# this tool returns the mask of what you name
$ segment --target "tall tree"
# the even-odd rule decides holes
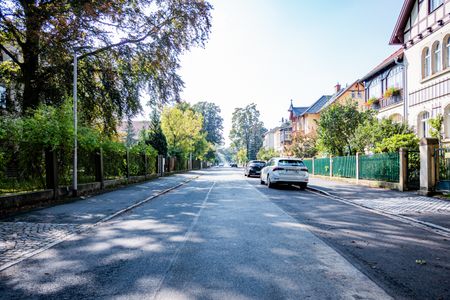
[[[251,160],[256,158],[258,150],[262,147],[263,141],[263,135],[266,130],[263,124],[259,119],[261,113],[256,109],[256,104],[252,103],[243,108],[236,108],[233,113],[232,118],[232,128],[230,132],[230,138],[236,148],[245,150],[247,158]]]
[[[167,141],[161,127],[160,115],[159,111],[155,108],[152,112],[150,118],[150,123],[145,139],[146,144],[150,145],[157,151],[159,155],[163,155],[166,156],[168,151],[167,146]]]
[[[318,144],[322,151],[335,155],[353,154],[357,151],[353,146],[353,142],[355,138],[355,130],[366,121],[372,118],[373,112],[369,110],[364,112],[359,112],[357,103],[349,101],[345,104],[334,104],[326,108],[321,114],[318,123]]]
[[[114,0],[62,0],[58,1],[40,0],[27,1],[15,0],[0,0],[0,50],[11,59],[1,63],[0,76],[6,78],[15,78],[24,89],[16,94],[23,112],[36,107],[40,103],[59,104],[72,93],[72,64],[74,48],[80,47],[77,52],[80,62],[79,80],[81,108],[84,118],[89,121],[100,121],[108,128],[113,126],[114,120],[121,119],[125,115],[133,115],[140,109],[139,98],[141,90],[146,89],[151,96],[151,101],[166,102],[179,99],[179,93],[184,84],[177,73],[179,66],[179,55],[194,45],[202,45],[209,35],[211,6],[207,1],[189,0],[136,0],[132,1]]]
[[[162,130],[167,139],[168,149],[170,154],[180,157],[187,158],[190,152],[199,156],[204,153],[198,153],[198,148],[201,146],[203,150],[203,145],[207,143],[204,140],[204,135],[201,133],[203,120],[202,116],[190,109],[183,110],[177,106],[169,108],[165,108],[162,113],[161,120],[161,124]]]
[[[220,114],[221,112],[220,107],[213,103],[207,102],[198,102],[192,106],[193,109],[203,115],[203,126],[202,130],[206,135],[206,140],[211,143],[216,145],[220,145],[223,140],[223,119]]]

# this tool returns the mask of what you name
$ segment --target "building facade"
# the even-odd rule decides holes
[[[429,136],[429,119],[442,115],[444,119],[444,134],[446,142],[450,142],[450,27],[450,0],[405,0],[390,41],[390,45],[402,45],[404,49],[404,57],[406,72],[405,118],[409,125],[413,127],[419,137]]]
[[[360,80],[364,84],[365,94],[365,101],[368,107],[370,107],[378,111],[378,118],[388,118],[398,122],[404,121],[405,111],[404,100],[405,70],[403,60],[403,48],[400,48],[382,62],[365,76]]]
[[[358,106],[361,110],[365,107],[364,91],[364,87],[363,83],[359,80],[358,80],[350,85],[345,86],[347,87],[342,87],[339,83],[334,87],[336,92],[332,95],[324,106],[324,108],[334,103],[344,104],[349,100],[357,102]]]

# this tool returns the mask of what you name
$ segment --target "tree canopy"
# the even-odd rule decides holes
[[[211,5],[207,1],[189,0],[137,0],[133,1],[111,0],[62,0],[58,1],[40,0],[31,1],[3,0],[0,4],[0,49],[9,59],[0,63],[0,75],[2,79],[16,85],[16,102],[8,105],[8,109],[24,114],[29,108],[35,108],[41,103],[58,105],[72,95],[72,61],[75,48],[79,59],[79,95],[81,114],[86,121],[102,123],[106,131],[113,128],[116,120],[120,120],[127,115],[132,115],[140,110],[139,97],[144,89],[150,96],[150,101],[166,103],[178,99],[183,83],[177,72],[179,68],[179,55],[194,45],[203,45],[209,34]]]
[[[161,117],[161,128],[167,140],[169,154],[183,158],[187,158],[190,153],[201,155],[204,153],[198,153],[199,148],[200,149],[207,151],[205,144],[207,144],[204,135],[201,131],[202,129],[203,119],[202,115],[190,109],[183,109],[182,105],[178,105],[173,107],[166,107],[163,111]]]
[[[262,121],[260,121],[260,112],[256,109],[256,104],[252,103],[243,108],[236,108],[233,113],[232,118],[232,128],[230,132],[230,138],[232,142],[237,149],[244,149],[248,160],[256,159],[258,150],[262,147],[263,141],[263,135],[266,131]]]
[[[213,103],[207,102],[198,102],[192,106],[193,109],[203,115],[203,127],[202,131],[206,134],[206,140],[210,143],[217,145],[221,144],[223,140],[223,119],[220,115],[221,111],[219,106]]]
[[[373,116],[373,112],[369,110],[369,111],[362,112],[358,110],[358,106],[356,102],[348,102],[344,105],[338,104],[331,105],[322,112],[318,121],[318,142],[319,146],[323,152],[327,152],[331,154],[341,156],[348,153],[353,154],[356,152],[352,145],[355,135],[355,129]]]

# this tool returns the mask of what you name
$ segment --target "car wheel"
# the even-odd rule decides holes
[[[274,186],[274,185],[270,180],[270,178],[271,177],[267,176],[267,184],[268,188],[273,188]]]
[[[299,182],[300,190],[305,190],[307,186],[307,183],[301,182],[300,184]]]

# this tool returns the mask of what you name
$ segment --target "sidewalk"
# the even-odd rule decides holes
[[[176,187],[201,175],[202,171],[193,171],[166,177],[161,177],[154,180],[134,185],[91,197],[81,198],[77,201],[37,210],[0,220],[0,271],[11,264],[33,255],[58,243],[72,235],[83,231],[97,224],[107,220],[116,214],[124,211],[131,206],[138,205],[143,201],[149,200],[168,190]]]
[[[418,222],[427,223],[446,228],[450,233],[450,201],[429,197],[419,196],[415,191],[403,192],[378,188],[374,188],[358,185],[354,185],[342,182],[311,177],[309,187],[325,192],[331,195],[361,206],[389,214],[408,218]]]

